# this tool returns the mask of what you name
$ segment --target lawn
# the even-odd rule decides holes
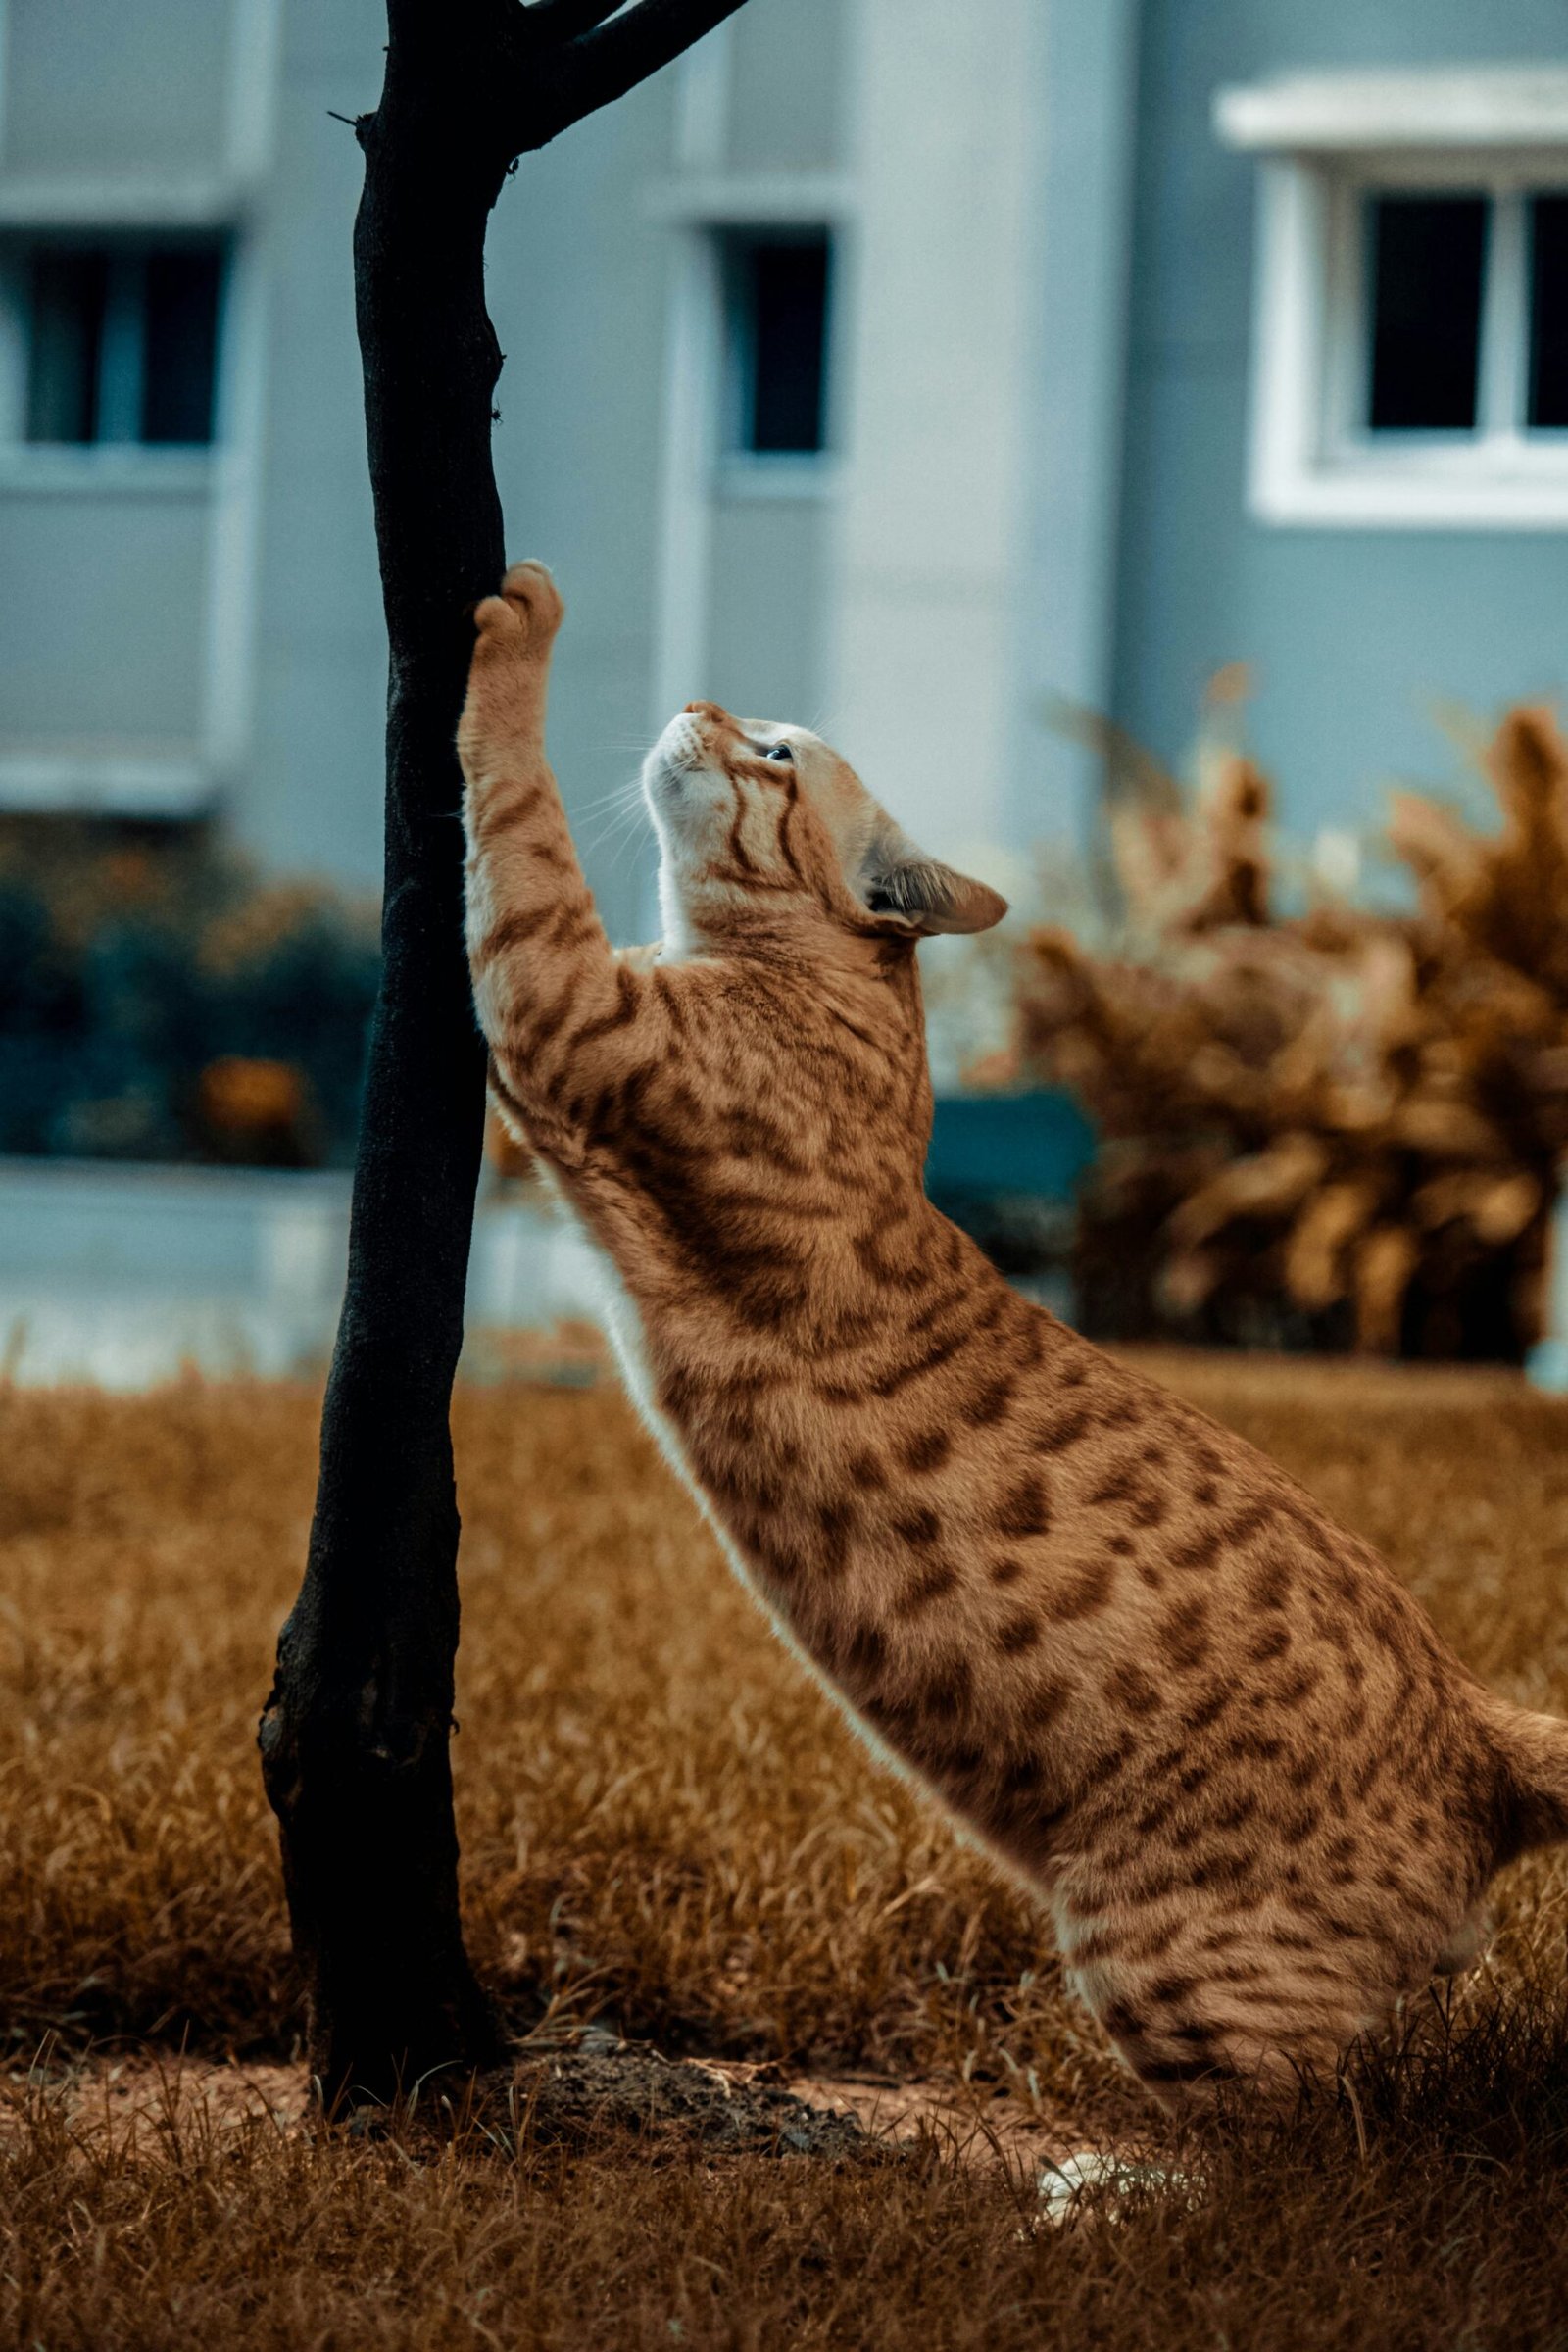
[[[143,1398],[0,1390],[0,2012],[12,2058],[0,2129],[0,2343],[48,2347],[393,2347],[947,2346],[1512,2347],[1568,2343],[1568,2011],[1563,1994],[1568,1868],[1537,1857],[1509,1875],[1486,1969],[1286,2129],[1229,2116],[1200,2142],[1166,2144],[1059,1982],[1040,1920],[864,1752],[773,1639],[612,1388],[470,1387],[458,1401],[465,1617],[455,1749],[471,1948],[533,2050],[565,2050],[583,2029],[606,2082],[632,2085],[597,2119],[557,2113],[537,2065],[446,2130],[353,2137],[302,2125],[297,2002],[253,1740],[276,1625],[297,1581],[311,1497],[316,1396],[301,1388],[188,1384]],[[1170,1357],[1152,1368],[1266,1448],[1387,1552],[1465,1658],[1512,1696],[1568,1711],[1568,1412],[1504,1376]],[[616,2058],[614,2036],[704,2061],[704,2096],[793,2081],[872,2120],[872,2136],[749,2147],[744,2133],[633,2128],[652,2062]],[[1105,2142],[1159,2152],[1179,2182],[1085,2202],[1067,2228],[1037,2227],[1037,2157]]]

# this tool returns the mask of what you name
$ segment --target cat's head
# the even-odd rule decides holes
[[[922,854],[870,795],[846,761],[809,729],[737,718],[714,704],[694,702],[669,723],[644,763],[643,786],[661,848],[661,896],[666,944],[676,948],[717,938],[737,941],[751,925],[774,932],[794,916],[826,918],[849,935],[917,936],[941,932],[981,932],[1006,912],[1005,902],[992,889]]]

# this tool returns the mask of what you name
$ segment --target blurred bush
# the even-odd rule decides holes
[[[1211,759],[1196,793],[1141,767],[1109,797],[1109,859],[1120,904],[1118,937],[1097,942],[1059,925],[1037,929],[1022,963],[1021,1049],[1025,1069],[1072,1087],[1106,1138],[1084,1194],[1076,1267],[1083,1319],[1105,1336],[1172,1335],[1265,1346],[1354,1346],[1371,1352],[1517,1359],[1539,1334],[1548,1216],[1568,1137],[1568,750],[1547,710],[1522,708],[1506,716],[1483,761],[1503,824],[1484,831],[1429,796],[1396,797],[1387,842],[1410,881],[1407,910],[1374,911],[1314,891],[1301,911],[1282,914],[1267,778],[1238,750]]]
[[[320,887],[264,882],[200,831],[181,834],[12,817],[0,825],[0,1152],[161,1159],[220,1159],[269,1165],[337,1165],[353,1160],[367,1027],[380,964],[374,913]]]

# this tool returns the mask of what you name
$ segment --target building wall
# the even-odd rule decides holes
[[[0,575],[11,587],[0,613],[5,640],[3,720],[10,743],[66,758],[93,747],[118,746],[149,754],[190,754],[201,732],[202,650],[205,641],[209,501],[200,485],[147,496],[106,485],[88,490],[21,491],[0,502],[4,554]]]
[[[1011,789],[1004,837],[1018,847],[1074,837],[1091,816],[1100,787],[1100,763],[1060,721],[1063,705],[1102,713],[1112,700],[1117,550],[1141,0],[1054,0],[1042,15],[1040,63],[1029,103],[1035,126],[1031,221],[1024,262],[1034,314],[1022,345],[1028,422],[1016,491],[1024,517],[1024,551],[1015,611],[1017,664]]]
[[[685,698],[710,694],[750,710],[793,710],[821,691],[811,614],[820,622],[820,499],[772,508],[722,495],[711,416],[700,417],[701,447],[672,450],[670,338],[681,274],[712,224],[677,200],[683,178],[746,187],[756,174],[819,170],[838,137],[827,0],[772,0],[756,37],[715,36],[692,65],[666,73],[520,164],[493,215],[488,243],[488,301],[506,359],[494,454],[511,550],[550,561],[569,601],[551,703],[553,756],[589,873],[612,935],[634,937],[649,924],[653,863],[646,832],[612,806],[661,721]],[[352,134],[328,116],[373,106],[380,60],[380,0],[350,0],[324,14],[312,0],[287,0],[276,154],[262,230],[268,290],[265,490],[261,506],[255,755],[232,802],[237,827],[267,859],[370,883],[378,872],[384,660],[354,339],[350,233],[361,172]],[[668,581],[669,471],[690,471],[694,563]],[[705,152],[682,160],[682,76],[711,82]],[[781,45],[805,65],[794,103],[761,108]],[[744,173],[729,167],[756,116],[759,156]]]
[[[287,0],[275,163],[269,178],[262,262],[267,285],[265,479],[260,517],[254,752],[232,802],[236,827],[267,860],[372,887],[380,872],[385,658],[355,340],[351,239],[362,170],[352,131],[331,118],[374,107],[383,34],[381,0],[344,0],[332,9]],[[513,552],[541,554],[557,567],[572,609],[558,662],[551,728],[564,791],[588,839],[599,830],[595,803],[634,770],[646,727],[663,329],[662,231],[647,218],[641,194],[667,150],[670,87],[667,75],[521,165],[493,215],[488,243],[488,302],[507,362],[498,394],[495,464]],[[612,927],[631,927],[637,891],[603,858],[597,871]]]
[[[744,8],[723,36],[729,44],[728,87],[719,148],[726,171],[736,174],[836,169],[844,160],[847,0],[785,0],[783,5]]]
[[[825,722],[830,695],[829,649],[838,608],[833,560],[835,530],[848,466],[843,393],[848,330],[846,155],[854,107],[848,79],[847,7],[839,0],[784,0],[777,9],[745,9],[679,64],[662,177],[645,188],[644,203],[662,223],[663,343],[659,407],[658,499],[648,729],[650,738],[687,699],[712,699],[744,716]],[[734,447],[738,406],[729,377],[725,245],[744,233],[826,231],[832,242],[825,361],[827,448],[814,459],[780,465],[749,460]],[[642,863],[641,927],[656,927],[652,860]]]
[[[1324,10],[1301,1],[1054,0],[1048,10],[990,0],[935,45],[892,0],[765,0],[647,89],[524,163],[491,228],[491,304],[508,356],[496,464],[514,537],[555,562],[572,604],[553,719],[561,776],[612,928],[626,936],[649,923],[649,849],[605,807],[659,722],[689,694],[822,722],[939,847],[1060,837],[1079,821],[1085,770],[1048,719],[1054,695],[1101,705],[1170,759],[1190,740],[1204,678],[1238,659],[1253,670],[1255,744],[1282,778],[1287,823],[1303,834],[1375,816],[1382,779],[1444,765],[1429,707],[1454,697],[1483,709],[1561,685],[1568,551],[1555,533],[1304,529],[1251,521],[1245,490],[1256,166],[1217,143],[1208,111],[1216,87],[1297,68],[1562,56],[1559,0],[1500,0],[1483,19],[1451,0]],[[254,760],[234,807],[267,856],[372,879],[377,865],[382,661],[361,432],[347,247],[359,164],[350,134],[325,115],[371,103],[378,51],[377,0],[322,11],[289,0],[277,151],[266,201],[269,379]],[[718,223],[791,218],[832,217],[841,235],[834,347],[836,466],[808,497],[759,499],[718,466],[711,380],[712,318],[680,346],[682,312],[713,302],[701,256]]]
[[[283,870],[324,873],[352,888],[374,889],[380,877],[385,659],[355,333],[351,236],[363,172],[354,133],[332,114],[352,116],[375,105],[385,22],[380,0],[337,0],[327,10],[301,0],[281,0],[271,149],[249,231],[259,307],[254,363],[260,378],[253,606],[248,652],[251,723],[227,795],[226,814],[237,837],[266,863]]]
[[[385,664],[354,327],[351,236],[362,168],[347,117],[374,105],[385,29],[381,0],[142,0],[134,29],[109,1],[0,0],[0,278],[15,252],[0,358],[0,803],[178,816],[218,808],[237,841],[270,865],[372,889],[378,880]],[[827,470],[800,496],[745,496],[721,466],[713,386],[684,423],[672,375],[682,288],[696,271],[716,303],[711,240],[727,220],[816,220],[814,199],[791,191],[837,167],[844,138],[843,12],[836,0],[771,0],[693,57],[523,162],[499,203],[489,236],[489,305],[506,354],[494,457],[513,548],[553,562],[572,609],[559,660],[552,733],[564,790],[612,931],[629,937],[648,922],[652,856],[604,807],[680,700],[712,694],[753,711],[814,715],[822,705],[831,501]],[[197,224],[232,233],[220,440],[212,452],[38,448],[20,439],[26,239],[63,228],[115,236]],[[708,318],[701,366],[716,366],[718,319]]]
[[[570,604],[553,705],[553,742],[564,792],[612,932],[631,937],[651,921],[652,851],[611,805],[656,729],[690,697],[822,725],[937,852],[1062,826],[1017,788],[1040,667],[1028,594],[1039,278],[1041,11],[1032,0],[976,0],[963,12],[906,0],[760,0],[656,80],[523,162],[498,206],[489,236],[489,304],[506,354],[494,453],[512,548],[554,564]],[[212,453],[36,451],[0,448],[0,798],[176,816],[214,809],[264,863],[370,889],[378,882],[385,663],[354,334],[351,235],[362,172],[348,118],[374,105],[384,28],[380,0],[139,0],[134,35],[109,0],[0,0],[10,99],[0,153],[0,236],[65,223],[112,232],[204,223],[232,234],[220,437]],[[723,445],[721,235],[769,227],[834,234],[828,451],[818,466],[747,468]],[[1059,587],[1098,528],[1092,500],[1047,561]],[[89,571],[123,616],[109,641],[79,583]],[[1059,0],[1088,24],[1098,0]]]
[[[5,50],[5,166],[7,172],[125,172],[148,176],[192,168],[217,172],[225,162],[225,79],[231,41],[231,11],[209,0],[157,0],[156,6],[126,7],[117,0],[8,0]]]
[[[1299,833],[1369,818],[1381,778],[1443,764],[1426,710],[1441,697],[1490,709],[1563,684],[1568,548],[1561,533],[1272,527],[1248,517],[1245,482],[1256,167],[1213,136],[1214,89],[1297,68],[1563,56],[1561,0],[1498,0],[1485,18],[1451,0],[1307,7],[1305,0],[977,0],[961,13],[916,0],[758,0],[673,70],[524,162],[500,202],[490,235],[490,304],[507,357],[495,449],[511,545],[553,562],[570,602],[552,722],[561,780],[612,930],[630,937],[650,923],[651,851],[610,804],[660,723],[690,696],[823,724],[934,850],[1060,838],[1080,819],[1087,775],[1048,717],[1055,695],[1107,709],[1159,753],[1181,755],[1206,676],[1235,660],[1254,670],[1253,733]],[[210,464],[85,466],[0,449],[0,789],[92,803],[107,776],[164,808],[217,805],[265,861],[372,889],[379,875],[384,658],[354,337],[350,238],[361,165],[346,116],[375,102],[382,0],[141,0],[133,40],[110,0],[1,0],[0,255],[38,222],[208,221],[235,234],[220,447]],[[724,460],[718,416],[718,232],[763,224],[831,225],[836,236],[830,459],[808,478],[749,479]]]
[[[1514,697],[1560,691],[1568,677],[1568,537],[1549,531],[1331,529],[1260,524],[1245,506],[1255,164],[1217,143],[1208,112],[1216,88],[1297,69],[1564,60],[1568,24],[1559,0],[1380,0],[1376,8],[1345,0],[1145,0],[1139,65],[1138,154],[1113,687],[1114,715],[1162,756],[1178,757],[1192,736],[1203,681],[1224,662],[1243,661],[1253,669],[1252,742],[1282,782],[1284,821],[1295,832],[1376,821],[1385,779],[1445,773],[1449,757],[1428,714],[1441,698],[1491,712]]]
[[[0,8],[0,801],[25,806],[194,808],[215,783],[211,702],[222,632],[214,625],[213,545],[235,485],[218,458],[172,449],[23,447],[25,376],[23,329],[32,241],[41,233],[227,228],[236,216],[254,109],[242,81],[254,20],[269,0],[167,0],[130,12],[109,0],[4,0]]]
[[[859,103],[851,455],[840,552],[834,703],[845,751],[926,849],[956,857],[1006,835],[1020,678],[1014,622],[1025,555],[1023,466],[1028,435],[1027,360],[1032,314],[1034,120],[1042,15],[1031,0],[975,0],[959,11],[939,0],[860,0],[855,72]]]

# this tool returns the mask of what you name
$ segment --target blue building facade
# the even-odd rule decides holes
[[[1123,424],[1109,700],[1118,720],[1165,757],[1176,756],[1191,732],[1204,680],[1224,663],[1245,662],[1251,675],[1250,741],[1282,785],[1284,820],[1295,834],[1376,822],[1386,780],[1442,775],[1452,761],[1433,723],[1439,706],[1459,703],[1486,719],[1512,700],[1560,695],[1568,672],[1568,524],[1554,425],[1512,416],[1535,449],[1494,451],[1491,469],[1464,430],[1363,432],[1341,497],[1270,492],[1264,408],[1293,392],[1269,380],[1271,367],[1311,371],[1312,354],[1268,354],[1270,278],[1297,267],[1332,276],[1333,261],[1269,233],[1270,174],[1352,174],[1365,206],[1382,188],[1468,197],[1501,179],[1549,194],[1562,184],[1561,65],[1568,52],[1568,12],[1554,0],[1495,0],[1483,11],[1448,0],[1383,0],[1355,6],[1293,0],[1143,0],[1138,30]],[[1215,93],[1282,97],[1267,145],[1236,145]],[[1427,458],[1429,478],[1367,485],[1384,441],[1392,467]],[[1344,290],[1317,283],[1318,330],[1331,337]],[[1553,330],[1555,314],[1524,322],[1540,339]],[[1486,270],[1503,267],[1494,221]],[[1309,404],[1323,387],[1303,382],[1295,394]],[[1547,307],[1564,299],[1553,285],[1538,291]]]
[[[521,166],[490,238],[490,304],[507,353],[496,465],[514,545],[549,556],[569,593],[554,722],[563,785],[612,929],[629,936],[651,920],[646,847],[621,846],[596,811],[669,711],[693,694],[821,724],[934,853],[967,857],[1010,887],[1030,847],[1081,831],[1096,765],[1053,721],[1062,701],[1110,715],[1168,761],[1180,759],[1214,671],[1248,666],[1252,746],[1281,780],[1283,823],[1303,840],[1375,827],[1386,780],[1445,770],[1433,709],[1556,694],[1568,665],[1568,9],[1548,0],[752,0],[677,67]],[[377,0],[0,0],[0,807],[181,823],[217,814],[265,863],[375,885],[384,648],[364,464],[349,243],[360,158],[340,116],[373,105],[382,32]]]

